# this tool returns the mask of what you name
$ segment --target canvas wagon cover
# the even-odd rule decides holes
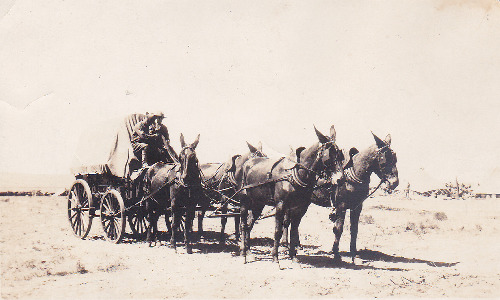
[[[72,174],[111,174],[120,177],[127,177],[131,168],[140,166],[139,160],[134,155],[131,143],[133,128],[136,124],[146,117],[142,114],[133,114],[119,120],[112,120],[95,127],[87,129],[81,137],[75,155],[71,169]]]

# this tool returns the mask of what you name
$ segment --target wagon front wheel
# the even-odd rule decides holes
[[[113,243],[118,243],[122,240],[124,233],[125,229],[126,221],[124,202],[122,196],[117,190],[111,189],[104,194],[101,201],[100,211],[100,215],[101,223],[104,233],[105,239]]]
[[[146,238],[147,233],[147,229],[149,226],[149,222],[147,218],[146,214],[142,209],[138,209],[136,210],[131,212],[128,216],[128,222],[133,234],[137,239],[142,240]]]
[[[68,194],[68,206],[67,204],[68,212],[68,219],[74,235],[82,239],[84,239],[88,234],[90,230],[93,218],[90,212],[93,204],[92,201],[92,196],[90,188],[87,182],[82,179],[78,179],[73,184]]]

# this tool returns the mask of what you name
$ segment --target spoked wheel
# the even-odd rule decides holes
[[[88,184],[85,180],[77,179],[73,184],[68,194],[68,218],[74,235],[82,239],[84,239],[88,234],[90,230],[92,222],[93,217],[90,213],[92,205],[92,196],[90,188]]]
[[[105,193],[101,200],[100,213],[101,224],[103,229],[105,238],[109,241],[115,243],[119,243],[123,237],[125,229],[126,221],[124,202],[122,196],[117,190],[111,189]]]
[[[140,207],[130,212],[127,219],[128,219],[128,223],[134,236],[138,239],[141,240],[145,239],[147,235],[147,229],[149,226],[149,222],[147,218],[145,210]]]

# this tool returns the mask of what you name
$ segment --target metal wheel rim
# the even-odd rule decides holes
[[[125,226],[125,220],[124,205],[123,200],[120,194],[116,190],[112,190],[105,193],[101,201],[100,212],[100,216],[102,228],[104,232],[104,237],[109,241],[115,243],[119,243],[123,237]]]
[[[92,222],[92,217],[90,214],[90,208],[92,204],[92,196],[89,185],[83,180],[79,179],[72,186],[68,194],[68,207],[67,205],[68,213],[68,220],[72,229],[73,234],[77,237],[82,239],[86,238],[90,230]]]

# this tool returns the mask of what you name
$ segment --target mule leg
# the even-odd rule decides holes
[[[264,208],[264,206],[257,206],[259,207],[254,207],[251,212],[249,219],[248,217],[249,229],[249,240],[250,238],[250,234],[256,222],[261,215]]]
[[[172,232],[172,225],[170,221],[171,216],[171,212],[167,210],[165,214],[165,222],[167,229],[167,234],[171,234]]]
[[[227,222],[227,218],[228,217],[224,216],[222,217],[221,218],[221,230],[219,240],[219,244],[221,245],[225,244],[225,229]],[[226,204],[222,206],[221,212],[223,215],[227,214],[227,204]]]
[[[345,212],[346,213],[344,209],[340,210],[341,209],[337,209],[334,215],[335,221],[333,229],[333,234],[334,232],[335,238],[334,243],[332,249],[332,253],[334,254],[334,258],[337,262],[341,262],[341,257],[339,251],[339,244],[341,236],[342,235],[345,216]]]
[[[198,212],[198,227],[197,236],[198,240],[200,240],[205,236],[203,228],[203,223],[205,212],[206,212],[205,209],[202,209],[202,210]]]
[[[294,261],[297,261],[296,256],[296,252],[297,254],[296,248],[300,245],[299,232],[298,230],[301,220],[305,214],[307,210],[308,206],[304,208],[299,210],[289,212],[290,232],[290,237],[289,254],[290,258]]]
[[[186,249],[187,254],[192,254],[191,235],[192,237],[192,226],[194,218],[195,212],[195,208],[193,207],[188,207],[190,208],[186,208],[186,215],[184,231],[184,241]]]
[[[276,205],[275,224],[274,245],[272,251],[273,262],[279,263],[278,256],[279,244],[282,236],[283,230],[284,209],[284,205],[282,201],[279,201]]]
[[[236,242],[237,241],[241,240],[240,239],[240,218],[239,216],[235,216],[234,219],[235,235]]]
[[[248,245],[247,235],[248,229],[248,225],[247,221],[248,217],[248,209],[246,205],[242,203],[240,210],[240,227],[242,235],[241,237],[240,248],[240,253],[244,258],[244,263],[246,263],[246,257]]]
[[[154,223],[155,216],[153,210],[152,205],[150,201],[146,201],[146,211],[147,215],[146,216],[149,222],[149,224],[147,228],[146,229],[147,234],[146,235],[146,242],[152,243],[155,238],[155,231],[154,226],[155,228],[155,221]]]
[[[351,234],[350,249],[350,253],[352,257],[353,263],[357,254],[357,250],[356,243],[357,239],[358,229],[360,214],[362,209],[362,205],[358,205],[360,206],[354,210],[350,211]]]
[[[281,243],[288,246],[289,244],[289,238],[288,240],[289,234],[290,218],[290,214],[291,213],[287,212],[284,217],[283,232],[282,240]]]
[[[171,198],[171,213],[172,225],[171,223],[172,229],[171,227],[170,247],[173,248],[177,253],[176,246],[176,232],[179,222],[179,212],[177,211],[177,207],[176,203],[175,198]]]

